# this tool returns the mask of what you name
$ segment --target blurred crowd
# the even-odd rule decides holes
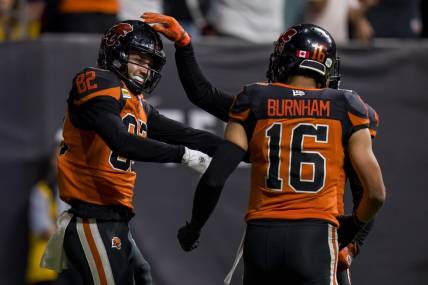
[[[368,42],[375,38],[416,38],[428,36],[428,0],[272,0],[266,1],[250,0],[111,0],[0,0],[0,41],[11,41],[36,38],[45,33],[102,33],[116,21],[126,19],[136,19],[145,11],[161,12],[174,17],[190,32],[194,41],[206,37],[232,37],[255,43],[271,43],[280,32],[297,23],[311,23],[316,24],[331,32],[337,43],[345,44],[350,40]]]

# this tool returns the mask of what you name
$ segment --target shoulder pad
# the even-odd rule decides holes
[[[75,105],[79,105],[84,103],[93,98],[100,96],[109,96],[114,98],[119,101],[121,96],[121,82],[117,76],[112,72],[108,70],[93,67],[89,67],[82,70],[81,72],[77,73],[73,80],[73,84],[72,88],[70,92],[70,97]]]
[[[240,93],[235,97],[233,102],[229,113],[229,117],[234,120],[243,121],[247,120],[248,117],[250,112],[251,104],[250,92],[251,88],[254,88],[254,85],[247,85],[245,86],[244,86]]]
[[[259,92],[260,89],[266,89],[264,88],[270,85],[270,83],[259,82],[255,82],[253,83],[245,84],[242,88],[241,92],[239,93],[246,93],[247,96],[251,97],[251,93],[252,94],[255,92]]]
[[[346,103],[347,107],[348,117],[353,125],[355,126],[360,125],[368,125],[369,121],[368,116],[368,112],[367,105],[360,97],[355,91],[349,90],[340,90],[344,96]]]

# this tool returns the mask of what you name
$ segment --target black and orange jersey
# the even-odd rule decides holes
[[[70,203],[75,201],[99,205],[121,205],[132,209],[132,198],[136,175],[131,167],[133,160],[160,163],[170,162],[181,163],[185,146],[205,153],[212,156],[223,140],[211,133],[191,128],[163,116],[152,106],[145,101],[142,95],[133,95],[112,71],[95,68],[87,68],[75,75],[68,100],[68,110],[64,124],[64,142],[58,160],[60,194],[62,199]]]
[[[75,200],[100,205],[122,205],[132,208],[132,201],[133,191],[136,175],[132,170],[130,160],[119,156],[111,150],[95,131],[78,128],[71,122],[70,114],[66,114],[63,131],[64,139],[64,145],[58,158],[58,178],[61,197],[64,201],[71,202]],[[69,104],[81,105],[98,97],[111,97],[123,105],[120,115],[124,123],[128,125],[129,131],[142,137],[146,137],[147,127],[147,113],[142,104],[143,97],[132,95],[127,89],[123,87],[116,75],[109,71],[95,68],[86,68],[73,79],[73,86],[69,95]]]
[[[362,128],[367,128],[369,123],[367,107],[357,94],[348,91],[331,89],[305,89],[278,83],[269,84],[259,83],[244,87],[243,91],[237,96],[230,112],[230,119],[242,123],[248,135],[250,159],[252,164],[251,177],[251,190],[246,220],[259,219],[301,219],[314,218],[326,220],[337,225],[338,205],[338,192],[344,192],[344,168],[345,148],[352,133]]]

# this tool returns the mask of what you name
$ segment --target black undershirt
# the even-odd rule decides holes
[[[182,47],[176,48],[175,58],[179,77],[182,84],[190,101],[205,111],[226,122],[229,122],[229,111],[234,99],[234,96],[223,91],[211,85],[211,84],[205,77],[200,69],[195,57],[191,42],[189,45]]]

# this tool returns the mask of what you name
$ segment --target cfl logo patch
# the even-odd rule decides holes
[[[298,90],[292,90],[293,94],[293,96],[302,96],[306,95],[304,91]]]
[[[111,247],[114,248],[118,249],[116,250],[121,250],[121,239],[118,237],[113,237],[112,239],[112,243]]]

